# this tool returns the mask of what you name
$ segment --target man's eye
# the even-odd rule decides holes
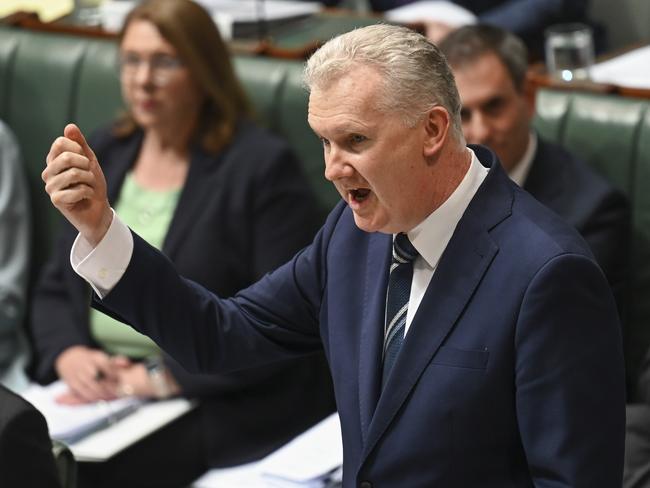
[[[496,98],[489,101],[484,107],[484,111],[489,114],[498,114],[503,108],[506,102],[501,98]]]
[[[363,142],[367,140],[368,139],[364,136],[356,134],[350,136],[350,142],[354,144],[358,144]]]
[[[328,139],[321,137],[319,138],[323,146],[329,146],[330,143]]]

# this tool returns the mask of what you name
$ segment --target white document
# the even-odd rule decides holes
[[[306,483],[327,478],[342,464],[343,456],[341,430],[338,414],[332,414],[267,457],[262,462],[260,468],[264,476],[270,479],[284,480],[301,483]]]
[[[262,18],[267,22],[275,22],[307,16],[319,12],[323,6],[316,2],[308,2],[284,0],[195,0],[200,4],[210,13],[224,39],[232,39],[236,25],[256,24]],[[127,14],[138,3],[134,0],[109,0],[102,3],[100,10],[103,28],[108,31],[115,32],[120,30]]]
[[[646,46],[594,65],[590,69],[590,78],[594,81],[600,83],[614,84],[614,85],[632,88],[650,89],[650,46]]]
[[[283,0],[195,0],[200,4],[204,6],[210,12],[217,15],[226,14],[235,22],[257,22],[262,14],[267,21],[287,19],[314,14],[323,8],[318,2],[310,2]]]
[[[44,387],[36,384],[31,385],[20,394],[41,412],[47,421],[50,437],[68,443],[73,442],[95,430],[103,428],[117,421],[137,408],[143,402],[136,398],[126,398],[79,405],[65,405],[57,402],[56,398],[68,391],[68,387],[60,380]]]
[[[341,479],[341,468],[343,457],[340,421],[337,413],[328,417],[265,458],[257,462],[231,468],[211,470],[193,483],[192,488],[222,488],[226,487],[249,488],[322,488],[329,481]]]
[[[51,22],[71,13],[74,8],[74,0],[0,0],[0,18],[7,16],[18,11],[35,12],[39,17],[42,22]]]
[[[443,0],[431,0],[427,1],[419,1],[389,10],[384,13],[385,17],[392,22],[403,23],[412,23],[426,20],[437,21],[456,27],[476,23],[476,16],[470,11],[456,4]]]
[[[43,414],[47,422],[50,436],[67,444],[70,448],[75,458],[80,461],[103,461],[162,427],[195,407],[196,403],[182,398],[146,403],[140,399],[132,397],[80,405],[63,405],[56,402],[56,397],[67,391],[67,387],[61,380],[45,387],[33,384],[20,394]]]
[[[168,400],[157,401],[141,405],[137,410],[105,429],[98,431],[68,446],[77,461],[105,461],[120,451],[159,429],[194,408],[196,403],[183,398],[176,398]]]
[[[269,486],[262,478],[259,468],[260,462],[253,462],[253,463],[227,468],[214,469],[207,472],[192,484],[190,488],[269,488]]]

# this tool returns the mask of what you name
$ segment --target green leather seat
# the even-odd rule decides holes
[[[41,266],[52,244],[52,238],[60,218],[49,202],[44,192],[40,176],[49,146],[56,136],[60,135],[66,123],[75,122],[87,133],[112,120],[123,107],[116,67],[116,43],[109,40],[87,39],[71,36],[32,32],[4,27],[0,29],[0,115],[14,130],[21,146],[29,177],[35,217],[35,270]],[[320,143],[307,124],[307,106],[308,94],[301,84],[302,62],[259,57],[236,56],[233,64],[250,98],[260,122],[288,140],[301,161],[314,191],[326,211],[338,201],[338,194],[323,178],[324,168]]]
[[[629,390],[632,397],[640,361],[650,345],[650,193],[648,189],[650,182],[650,100],[645,100],[558,90],[541,90],[537,95],[535,125],[542,135],[565,146],[585,160],[628,196],[631,208],[632,232],[629,251],[630,263],[623,320],[624,343]]]

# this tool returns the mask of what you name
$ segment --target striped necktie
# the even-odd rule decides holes
[[[393,255],[390,270],[387,298],[383,357],[382,388],[385,384],[403,342],[413,271],[413,262],[418,255],[417,251],[410,242],[406,234],[400,233],[395,236],[393,247]]]

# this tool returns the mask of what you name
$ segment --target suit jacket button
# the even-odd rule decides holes
[[[359,488],[373,488],[373,486],[371,482],[367,481],[364,481],[360,483]]]

